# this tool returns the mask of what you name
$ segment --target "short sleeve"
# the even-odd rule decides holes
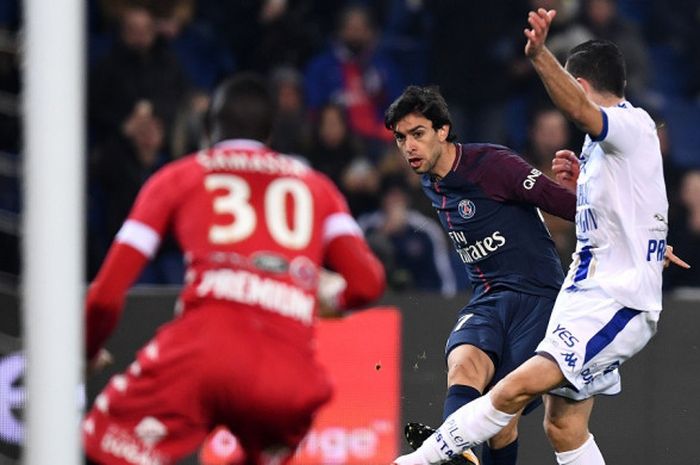
[[[616,155],[625,154],[634,154],[634,150],[638,143],[646,138],[645,132],[655,130],[653,121],[641,110],[624,106],[606,108],[601,110],[603,114],[603,129],[598,137],[592,140],[600,143],[606,154]]]
[[[166,167],[160,170],[148,179],[141,189],[129,214],[127,220],[135,221],[146,225],[153,229],[159,236],[163,236],[178,202],[178,192],[182,191],[182,185],[178,181],[178,170],[172,165],[166,165]]]
[[[363,237],[362,231],[358,224],[351,214],[345,198],[330,179],[317,173],[313,180],[317,185],[320,192],[319,199],[321,206],[322,238],[324,245],[341,236],[352,236]]]

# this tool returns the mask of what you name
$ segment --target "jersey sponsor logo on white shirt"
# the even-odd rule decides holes
[[[269,278],[263,278],[250,272],[239,270],[218,269],[204,272],[201,281],[195,290],[199,297],[210,296],[216,298],[244,304],[258,306],[266,310],[292,318],[310,326],[312,322],[315,299],[294,286]]]

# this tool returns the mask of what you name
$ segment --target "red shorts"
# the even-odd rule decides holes
[[[187,311],[183,316],[163,326],[151,342],[138,352],[136,361],[122,374],[114,376],[95,401],[84,422],[83,435],[86,453],[91,460],[105,464],[165,465],[173,463],[192,453],[215,426],[224,424],[238,438],[251,465],[260,463],[260,457],[269,449],[295,449],[309,429],[314,413],[331,398],[331,388],[326,372],[316,361],[313,339],[307,328],[282,316],[256,310],[209,306]]]

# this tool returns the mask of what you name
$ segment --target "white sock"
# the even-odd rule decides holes
[[[418,450],[428,464],[441,463],[448,460],[452,457],[487,440],[503,429],[515,415],[499,411],[494,407],[488,394],[487,394],[463,406],[449,416],[433,435],[425,441]]]
[[[555,452],[558,465],[605,465],[604,459],[596,443],[592,434],[590,434],[588,440],[580,447],[574,450],[562,452]]]

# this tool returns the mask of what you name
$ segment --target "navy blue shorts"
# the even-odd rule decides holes
[[[445,358],[457,346],[467,344],[475,346],[488,354],[495,365],[495,373],[486,390],[535,354],[535,349],[544,337],[555,299],[508,290],[500,290],[486,295],[470,303],[459,311],[457,322],[446,343]],[[542,400],[534,401],[526,408],[526,412],[532,411]]]

